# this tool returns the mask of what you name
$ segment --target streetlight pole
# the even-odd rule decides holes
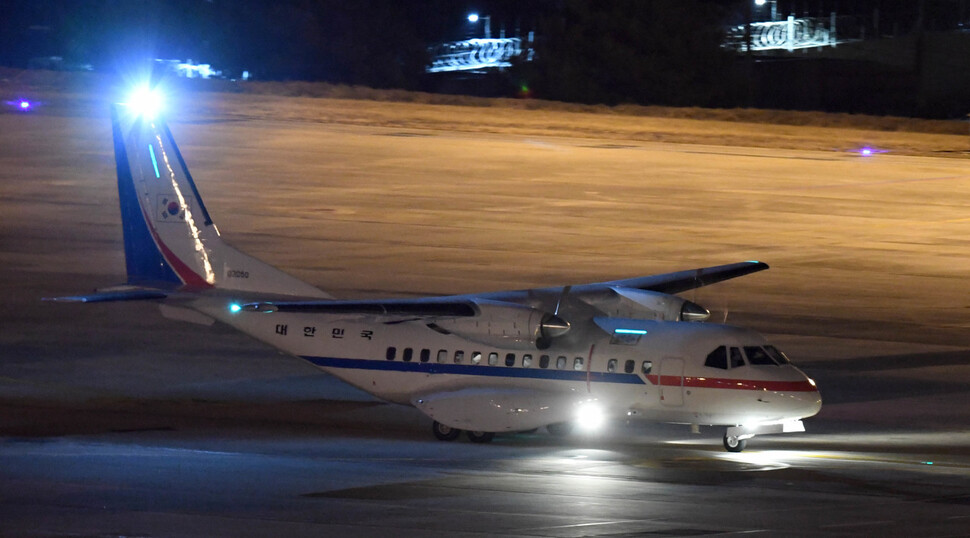
[[[490,39],[490,16],[485,16],[481,17],[476,13],[471,13],[467,16],[467,20],[472,24],[477,23],[480,19],[484,19],[484,35],[485,39]]]

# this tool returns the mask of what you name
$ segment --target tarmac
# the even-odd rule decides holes
[[[222,326],[202,327],[163,319],[152,303],[64,305],[39,300],[123,282],[124,262],[108,112],[68,113],[54,107],[36,114],[0,113],[0,290],[0,536],[618,536],[771,535],[804,536],[965,536],[970,522],[970,168],[964,158],[649,142],[607,137],[583,138],[424,129],[388,115],[386,127],[276,120],[176,117],[170,125],[212,216],[231,244],[343,298],[447,294],[584,283],[754,259],[770,263],[771,270],[687,294],[722,320],[762,331],[818,382],[825,404],[803,434],[756,437],[740,455],[722,452],[718,428],[691,435],[686,426],[614,423],[601,435],[556,439],[542,433],[501,436],[488,446],[434,441],[428,419],[412,409],[385,404]]]

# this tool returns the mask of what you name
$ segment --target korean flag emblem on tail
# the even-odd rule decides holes
[[[185,216],[185,209],[173,195],[158,195],[158,201],[156,215],[157,220],[163,222],[184,222]]]

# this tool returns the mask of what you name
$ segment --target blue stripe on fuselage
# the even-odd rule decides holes
[[[444,374],[467,375],[514,378],[541,379],[586,382],[588,374],[590,382],[596,382],[630,384],[647,384],[637,374],[593,372],[570,370],[558,370],[480,365],[466,365],[394,361],[306,356],[301,357],[317,366],[334,368],[406,372],[430,374]]]
[[[113,140],[116,163],[120,208],[122,222],[128,283],[158,285],[166,284],[181,285],[182,281],[171,268],[158,249],[146,222],[134,184],[129,160],[121,127],[118,108],[115,106],[111,108]],[[137,123],[143,121],[139,118],[132,130],[143,128]]]

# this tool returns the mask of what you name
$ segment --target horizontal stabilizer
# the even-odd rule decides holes
[[[130,288],[126,287],[117,289],[108,289],[90,294],[83,295],[43,298],[44,301],[93,303],[98,302],[131,301],[141,300],[164,299],[169,296],[169,293],[158,289],[136,288]]]

